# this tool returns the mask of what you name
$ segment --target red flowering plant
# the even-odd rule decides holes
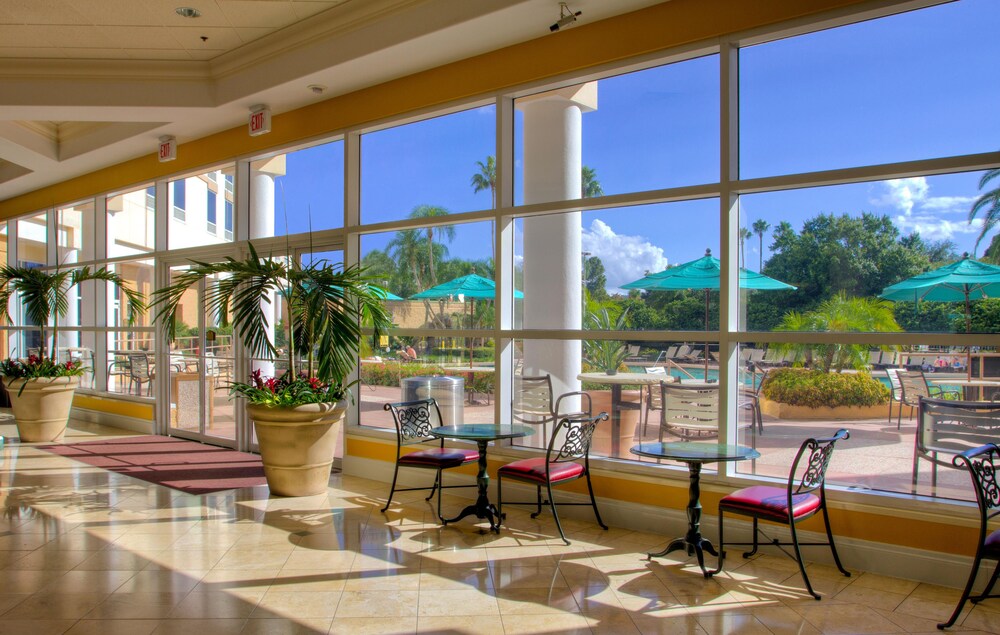
[[[300,372],[298,376],[286,373],[278,377],[263,377],[260,369],[253,372],[249,383],[234,382],[230,386],[231,393],[241,395],[253,404],[272,406],[294,406],[312,403],[331,403],[343,399],[347,394],[347,388],[341,383],[324,382],[315,377],[310,377],[304,372]]]
[[[12,385],[11,380],[24,379],[19,391],[18,396],[22,393],[27,385],[27,380],[42,378],[53,378],[83,375],[86,370],[80,361],[68,361],[64,363],[59,363],[47,357],[42,357],[35,355],[30,355],[27,360],[11,358],[0,361],[0,373],[7,381],[8,388]]]
[[[158,306],[157,318],[167,339],[171,340],[176,331],[179,308],[190,288],[209,280],[204,297],[206,311],[224,326],[231,324],[252,358],[274,361],[279,357],[288,371],[278,377],[264,377],[256,370],[248,382],[231,382],[230,393],[244,397],[249,404],[281,407],[337,402],[348,396],[350,384],[345,381],[356,365],[364,326],[369,326],[376,341],[391,325],[391,315],[384,305],[385,291],[371,282],[364,269],[358,266],[333,265],[322,258],[305,264],[295,257],[258,255],[252,243],[247,243],[247,256],[240,260],[229,257],[222,261],[209,263],[196,261],[174,278],[175,284],[155,291],[153,304]],[[274,346],[274,303],[280,307],[287,348],[281,352]]]

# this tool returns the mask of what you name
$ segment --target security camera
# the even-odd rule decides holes
[[[576,21],[578,16],[582,15],[582,11],[578,11],[574,12],[568,8],[567,3],[560,3],[560,18],[557,22],[550,26],[550,31],[555,32],[564,27],[570,26]]]

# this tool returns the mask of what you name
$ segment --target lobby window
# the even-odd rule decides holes
[[[211,189],[208,189],[206,195],[206,217],[207,221],[206,230],[211,234],[215,234],[217,230],[216,224],[217,212],[217,197],[216,192]]]
[[[488,105],[364,134],[361,138],[361,221],[365,224],[410,218],[488,209],[495,206],[494,198],[496,143],[495,106]]]
[[[250,238],[291,235],[343,227],[344,207],[344,141],[334,141],[252,161],[250,167]]]
[[[155,248],[155,208],[148,205],[148,190],[144,188],[108,196],[107,201],[106,240],[108,258],[125,257],[151,253]]]
[[[171,192],[171,205],[173,212],[173,218],[178,221],[182,222],[186,220],[186,189],[183,181],[176,181],[172,183]]]
[[[994,36],[1000,26],[1000,11],[993,0],[963,0],[743,48],[739,54],[740,172],[742,179],[994,151],[1000,147],[1000,125],[991,106],[1000,100],[1000,86],[985,79],[994,74],[994,62],[1000,55],[1000,44]]]
[[[183,190],[187,206],[184,222],[174,216],[168,220],[168,245],[170,249],[175,249],[218,244],[232,241],[232,236],[220,236],[218,232],[218,175],[232,168],[225,167],[178,179],[172,182],[171,190],[175,192]]]
[[[710,55],[526,96],[515,100],[515,202],[519,204],[548,202],[717,182],[719,178],[719,56]],[[569,151],[569,161],[580,161],[579,173],[561,164],[563,153]],[[566,132],[573,129],[578,139]]]

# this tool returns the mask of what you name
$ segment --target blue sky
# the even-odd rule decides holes
[[[740,60],[740,176],[750,178],[1000,150],[1000,82],[996,81],[1000,3],[995,0],[962,1],[742,49]],[[583,163],[595,170],[606,194],[715,182],[719,173],[718,57],[706,57],[599,81],[597,109],[583,116]],[[485,107],[364,136],[362,147],[362,220],[379,221],[405,217],[417,204],[438,205],[454,213],[489,208],[489,192],[474,193],[469,183],[477,163],[494,153],[494,109]],[[859,215],[862,211],[889,215],[904,234],[917,230],[927,239],[952,239],[961,251],[970,251],[980,228],[967,222],[968,207],[978,194],[979,173],[926,177],[746,196],[741,203],[741,225],[748,227],[761,217],[774,226],[785,219],[798,229],[803,221],[820,213]],[[650,271],[702,256],[706,247],[718,253],[718,203],[712,200],[584,214],[584,249],[604,259],[611,288]],[[293,232],[307,229],[296,210],[311,210],[314,228],[328,227],[342,212],[340,143],[289,156],[284,188]],[[484,223],[463,229],[449,246],[452,257],[481,258],[488,254],[490,231]],[[760,258],[756,236],[746,246],[747,267],[756,269]],[[520,180],[520,118],[515,128],[515,184]],[[363,248],[381,248],[391,236],[366,238]]]

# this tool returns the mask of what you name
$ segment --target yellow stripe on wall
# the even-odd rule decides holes
[[[154,421],[154,405],[117,399],[105,398],[92,395],[76,394],[73,401],[73,407],[148,421]]]

